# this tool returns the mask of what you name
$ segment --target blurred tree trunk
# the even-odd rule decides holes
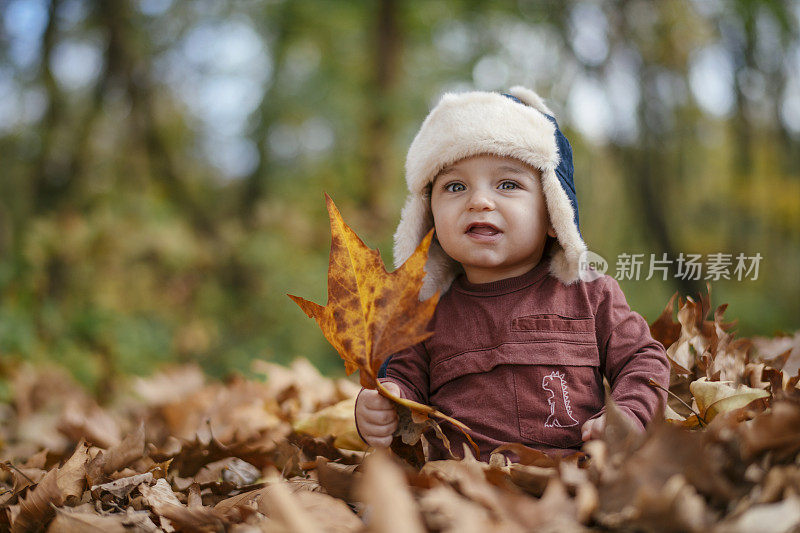
[[[742,42],[738,42],[732,47],[734,68],[733,77],[734,103],[735,112],[732,120],[736,146],[732,152],[733,160],[733,187],[740,187],[753,172],[752,136],[754,127],[750,118],[750,105],[744,91],[743,84],[747,75],[758,68],[754,59],[758,5],[752,2],[744,3],[740,2],[736,4],[739,8],[739,21],[742,26]]]
[[[56,142],[56,135],[63,118],[65,107],[64,98],[52,72],[51,63],[58,32],[56,13],[60,5],[60,0],[50,0],[48,7],[48,16],[45,29],[42,35],[40,76],[47,96],[47,105],[41,121],[40,130],[41,147],[33,171],[31,206],[34,212],[48,211],[58,198],[67,178],[64,174],[63,169],[56,165],[53,156],[54,146]]]
[[[280,107],[279,80],[284,70],[286,55],[297,20],[295,5],[291,2],[285,2],[280,6],[274,27],[274,38],[272,48],[272,57],[273,63],[272,78],[263,94],[256,112],[256,123],[252,137],[256,146],[258,155],[258,162],[256,167],[249,175],[244,178],[239,211],[240,219],[247,223],[252,223],[254,211],[260,200],[268,196],[271,167],[271,161],[268,142],[269,129],[280,115]]]
[[[392,178],[396,169],[392,163],[392,110],[394,93],[397,83],[401,57],[401,33],[399,21],[398,6],[396,0],[380,0],[377,5],[373,26],[374,52],[373,77],[367,85],[365,102],[367,122],[364,136],[365,186],[364,193],[361,199],[361,205],[379,226],[387,217],[387,210],[382,193]]]
[[[123,86],[131,103],[132,129],[137,136],[136,142],[143,150],[148,162],[150,178],[162,186],[168,197],[188,215],[195,229],[206,235],[214,235],[215,229],[212,217],[196,197],[175,161],[175,149],[169,146],[156,118],[157,106],[151,68],[151,54],[137,42],[130,0],[119,0],[115,2],[95,0],[101,23],[110,35],[115,35],[117,48],[114,56],[109,56],[112,61],[107,68],[121,73]]]
[[[120,75],[116,70],[120,63],[119,58],[122,52],[118,34],[107,28],[106,36],[107,40],[103,60],[103,69],[92,91],[91,99],[88,107],[81,117],[74,129],[74,135],[68,163],[66,167],[69,177],[69,192],[80,194],[80,182],[85,179],[89,164],[92,158],[91,147],[92,133],[95,125],[103,110],[105,96],[112,88],[114,79]],[[84,202],[92,200],[81,196],[80,200]]]
[[[657,261],[665,252],[670,263],[668,270],[668,276],[682,294],[695,295],[705,290],[702,280],[692,280],[676,277],[677,267],[675,260],[681,250],[676,247],[670,229],[669,190],[685,180],[681,174],[685,169],[680,160],[682,156],[678,150],[674,160],[670,160],[668,149],[670,136],[675,135],[675,129],[680,132],[689,130],[682,123],[671,129],[666,113],[672,113],[671,121],[679,122],[682,116],[662,102],[657,85],[657,58],[678,56],[676,51],[671,49],[673,42],[670,28],[662,22],[656,29],[654,37],[656,54],[653,58],[642,54],[642,63],[638,68],[638,83],[640,95],[637,111],[637,120],[639,127],[639,143],[635,146],[613,145],[612,150],[619,162],[618,166],[622,171],[623,183],[630,196],[638,205],[645,228],[644,237],[651,236]],[[620,40],[633,33],[625,15],[613,18],[616,23],[616,34],[613,38]],[[620,6],[623,13],[629,8],[629,2],[623,1]]]

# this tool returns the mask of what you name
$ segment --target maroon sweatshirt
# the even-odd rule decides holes
[[[610,384],[613,399],[643,430],[667,394],[648,385],[649,377],[667,387],[669,380],[669,366],[664,347],[651,337],[646,319],[631,310],[616,280],[607,275],[590,282],[579,281],[567,286],[548,273],[550,259],[543,259],[535,268],[520,276],[482,284],[471,284],[462,273],[442,297],[432,320],[434,336],[393,356],[387,368],[386,379],[398,384],[404,397],[433,407],[469,426],[483,461],[488,461],[491,451],[504,443],[517,442],[549,452],[577,449],[581,446],[581,427],[586,420],[600,416],[604,410],[603,375]],[[450,423],[440,423],[450,442],[452,451],[461,458],[465,439]],[[430,430],[424,435],[431,444],[429,460],[450,458],[442,443]]]

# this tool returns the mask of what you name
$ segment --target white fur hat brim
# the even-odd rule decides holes
[[[528,105],[524,105],[498,93],[485,92],[447,93],[427,116],[409,149],[406,162],[406,179],[409,193],[394,238],[394,263],[397,268],[407,260],[433,225],[433,220],[427,186],[444,167],[464,158],[486,153],[515,158],[541,170],[542,189],[557,242],[551,256],[550,273],[567,285],[579,280],[579,260],[586,247],[578,231],[572,205],[556,174],[559,158],[555,133],[556,127],[545,115],[554,115],[536,93],[519,85],[509,89],[510,94]],[[439,290],[445,292],[461,269],[460,265],[448,256],[434,240],[425,269],[426,277],[420,293],[420,299],[426,299]]]

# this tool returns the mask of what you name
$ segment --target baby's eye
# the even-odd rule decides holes
[[[446,190],[450,192],[459,192],[464,190],[465,188],[463,184],[458,182],[453,182],[451,183],[450,183],[445,186],[445,190]]]
[[[501,183],[499,188],[502,189],[506,190],[510,190],[518,188],[518,184],[516,182],[510,181],[505,181]]]

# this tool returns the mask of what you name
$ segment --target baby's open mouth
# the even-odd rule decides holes
[[[500,233],[500,230],[494,226],[490,224],[484,223],[473,223],[468,226],[466,233],[471,233],[473,234],[491,236]]]

